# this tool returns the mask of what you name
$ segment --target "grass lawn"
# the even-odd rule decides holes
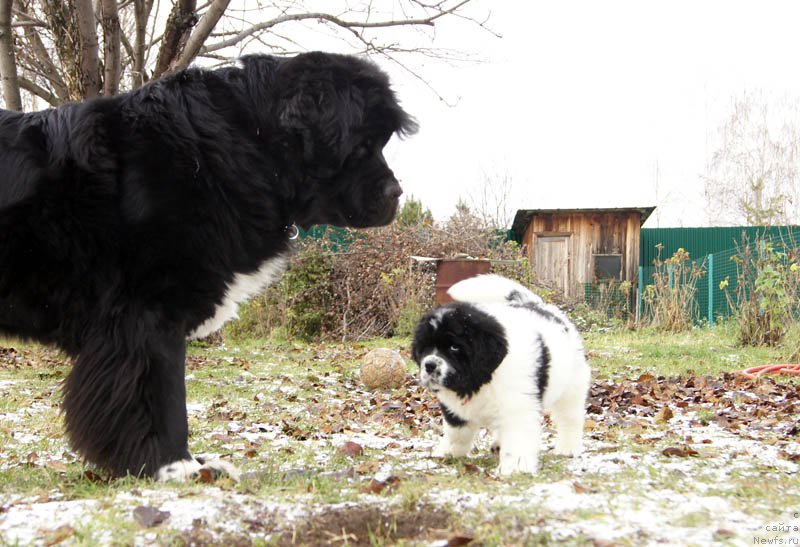
[[[414,381],[415,367],[409,362],[409,379],[401,389],[374,392],[363,388],[358,377],[359,360],[371,347],[393,347],[408,356],[408,340],[396,339],[360,344],[315,344],[253,340],[214,347],[192,345],[186,366],[191,451],[227,457],[245,472],[240,484],[224,479],[215,483],[166,484],[130,479],[107,481],[103,473],[84,466],[65,444],[59,408],[59,385],[70,369],[57,352],[11,341],[0,342],[0,545],[398,545],[522,545],[556,543],[583,545],[708,544],[754,545],[766,540],[800,545],[800,383],[791,379],[745,380],[730,373],[750,366],[782,362],[783,349],[735,347],[729,326],[672,335],[645,331],[592,332],[584,337],[595,380],[589,399],[585,454],[575,460],[543,453],[540,474],[499,479],[487,437],[467,460],[432,460],[428,455],[439,434],[441,422],[436,403]]]

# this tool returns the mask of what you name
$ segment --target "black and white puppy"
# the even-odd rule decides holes
[[[153,82],[135,91],[32,113],[0,111],[0,332],[56,345],[74,358],[74,366],[64,384],[63,410],[70,444],[87,460],[118,475],[152,476],[162,479],[182,479],[212,465],[195,460],[189,452],[184,373],[185,340],[213,332],[236,313],[237,305],[280,276],[287,263],[292,233],[314,224],[360,227],[387,225],[394,218],[402,190],[381,152],[392,135],[412,133],[416,124],[399,105],[385,73],[372,63],[359,57],[314,52],[286,58],[258,55],[242,58],[240,65],[210,70],[191,68]]]
[[[585,359],[581,337],[572,323],[561,310],[549,304],[518,283],[496,275],[482,275],[456,283],[447,291],[456,302],[439,307],[426,314],[417,326],[412,347],[412,356],[420,367],[420,383],[434,393],[439,400],[444,418],[444,436],[432,455],[437,457],[452,456],[461,457],[468,453],[480,428],[488,428],[494,434],[494,444],[499,447],[499,472],[503,475],[519,472],[535,473],[538,469],[543,411],[548,412],[556,428],[555,454],[575,456],[581,453],[586,400],[590,381],[590,371]]]

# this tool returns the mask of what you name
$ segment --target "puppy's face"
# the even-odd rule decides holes
[[[402,189],[383,156],[383,149],[393,134],[408,135],[417,129],[412,118],[402,110],[390,88],[387,76],[374,65],[364,60],[349,56],[314,53],[298,56],[286,62],[278,71],[278,124],[286,133],[284,149],[293,165],[299,166],[305,187],[298,190],[303,216],[294,220],[300,225],[321,224],[356,227],[382,226],[391,223],[396,213]]]
[[[420,367],[420,383],[435,393],[449,389],[461,398],[467,398],[479,391],[482,386],[490,382],[494,371],[507,355],[507,346],[504,329],[496,319],[474,306],[462,303],[454,303],[437,308],[423,317],[416,329],[412,347],[412,357]]]

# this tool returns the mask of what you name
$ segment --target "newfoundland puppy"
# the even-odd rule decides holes
[[[574,326],[558,308],[544,303],[540,298],[518,283],[496,275],[482,275],[456,283],[448,292],[456,302],[439,307],[423,317],[416,330],[412,348],[413,359],[420,365],[420,383],[434,393],[439,400],[444,418],[444,436],[432,455],[436,457],[467,455],[478,430],[484,426],[493,432],[495,445],[499,450],[499,471],[502,476],[517,472],[536,473],[538,466],[543,410],[549,412],[557,430],[555,454],[575,456],[581,452],[586,400],[590,381],[590,372],[585,359],[581,338]]]
[[[204,466],[189,453],[184,378],[185,340],[210,334],[235,314],[238,304],[281,275],[297,228],[318,224],[358,227],[386,225],[393,220],[402,190],[381,153],[392,134],[411,134],[416,124],[399,106],[386,75],[370,62],[356,57],[315,52],[288,58],[258,55],[243,57],[240,66],[208,70],[191,67],[131,92],[28,114],[0,110],[0,332],[56,345],[74,358],[74,366],[63,387],[63,409],[69,442],[85,459],[116,474],[182,479],[197,473]]]

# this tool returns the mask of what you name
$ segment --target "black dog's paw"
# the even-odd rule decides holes
[[[181,460],[162,466],[156,474],[156,479],[161,482],[186,482],[192,480],[209,483],[225,477],[229,478],[236,482],[240,480],[241,474],[238,468],[229,462],[219,459],[212,459],[203,456],[199,456],[193,459]]]

